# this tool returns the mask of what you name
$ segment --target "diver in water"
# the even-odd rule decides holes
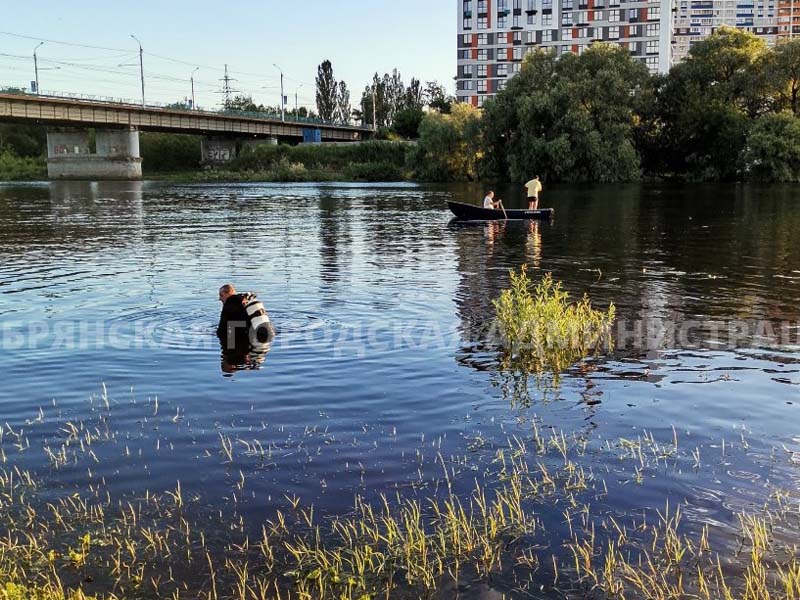
[[[259,351],[271,343],[275,336],[275,332],[264,306],[253,293],[238,294],[234,286],[230,284],[226,284],[219,289],[219,299],[223,306],[217,331],[217,335],[223,346],[223,350],[235,350],[248,347]]]

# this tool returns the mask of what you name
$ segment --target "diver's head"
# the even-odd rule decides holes
[[[236,294],[236,288],[231,284],[224,284],[219,290],[219,300],[224,304],[227,299],[232,296]]]

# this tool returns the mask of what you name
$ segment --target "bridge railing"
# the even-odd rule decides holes
[[[79,101],[98,102],[142,108],[141,102],[134,99],[88,94],[43,90],[37,94],[29,91],[25,88],[7,87],[0,87],[0,93],[42,98],[66,99]],[[145,108],[165,109],[217,116],[221,115],[236,116],[274,121],[281,120],[281,114],[263,111],[242,111],[229,109],[213,110],[197,107],[193,108],[186,104],[178,103],[167,103],[147,102]],[[363,124],[357,125],[338,123],[317,118],[286,115],[285,122],[289,123],[333,127],[345,127],[372,131],[372,126]]]

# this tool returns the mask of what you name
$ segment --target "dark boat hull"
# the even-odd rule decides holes
[[[505,213],[500,209],[486,209],[482,207],[456,202],[448,201],[449,208],[458,219],[469,221],[486,221],[505,220],[507,215],[507,220],[548,220],[552,218],[555,211],[551,208],[534,210],[506,209]]]

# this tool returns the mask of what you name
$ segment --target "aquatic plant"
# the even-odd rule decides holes
[[[586,294],[578,303],[571,303],[560,282],[554,281],[551,274],[547,274],[534,287],[527,273],[527,269],[524,264],[518,272],[510,271],[510,286],[494,302],[501,345],[503,349],[503,368],[542,376],[549,375],[556,385],[566,369],[591,355],[610,350],[614,346],[611,332],[616,310],[612,302],[607,311],[595,310]]]

